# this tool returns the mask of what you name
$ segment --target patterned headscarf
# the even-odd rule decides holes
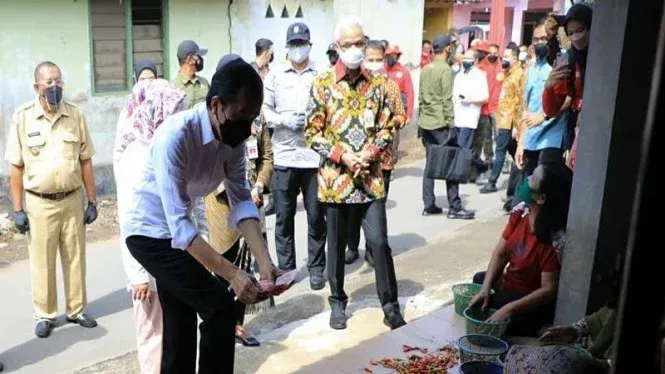
[[[126,109],[126,118],[125,123],[121,131],[121,141],[123,151],[130,144],[137,140],[146,143],[150,142],[157,128],[170,116],[182,110],[186,107],[186,94],[164,79],[138,81],[130,94],[128,103]]]

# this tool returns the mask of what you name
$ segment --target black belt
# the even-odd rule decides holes
[[[60,201],[64,199],[72,194],[78,190],[79,189],[75,189],[70,191],[65,192],[51,193],[40,193],[29,190],[25,191],[33,195],[41,198],[44,199],[56,201]]]

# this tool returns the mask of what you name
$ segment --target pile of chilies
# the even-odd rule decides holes
[[[428,374],[446,374],[450,368],[457,366],[459,363],[459,351],[451,345],[447,345],[433,352],[428,352],[428,348],[413,347],[403,344],[402,351],[409,356],[407,359],[399,359],[385,358],[381,360],[370,360],[370,367],[363,369],[367,373],[373,373],[372,367],[380,366],[384,368],[395,370],[398,374],[413,374],[417,373]]]

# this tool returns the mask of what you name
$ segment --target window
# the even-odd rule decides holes
[[[126,91],[133,85],[132,77],[134,64],[141,60],[150,60],[156,63],[159,76],[164,76],[163,0],[127,0],[123,1],[113,0],[90,0],[90,4],[93,56],[93,80],[94,92],[98,93]]]

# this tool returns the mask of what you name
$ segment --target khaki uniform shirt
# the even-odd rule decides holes
[[[173,81],[172,83],[187,95],[188,103],[187,109],[191,109],[197,104],[205,100],[209,90],[210,86],[207,80],[203,77],[197,76],[190,80],[178,75]]]
[[[5,160],[15,166],[24,167],[24,175],[23,179],[24,189],[40,193],[50,193],[67,192],[79,188],[83,185],[82,175],[80,162],[91,158],[94,154],[94,148],[87,123],[81,111],[74,105],[63,101],[53,121],[47,118],[38,99],[20,106],[14,115],[7,142]]]

